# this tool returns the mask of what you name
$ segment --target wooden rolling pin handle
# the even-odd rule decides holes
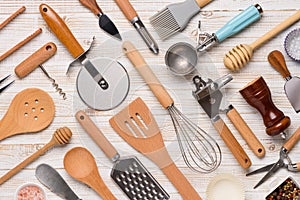
[[[173,162],[171,164],[161,169],[178,191],[184,200],[202,200],[198,193],[197,192],[186,178]]]
[[[78,111],[75,116],[78,121],[85,131],[91,136],[93,140],[101,149],[106,155],[108,157],[112,160],[118,153],[116,149],[114,147],[107,139],[104,135],[87,114],[83,111]]]
[[[50,58],[56,53],[57,49],[56,45],[54,43],[50,42],[43,46],[23,61],[17,66],[16,65],[15,71],[16,75],[21,79],[28,75],[29,74],[40,65],[46,61]]]
[[[249,168],[251,165],[251,161],[250,159],[244,150],[233,135],[227,126],[221,118],[220,117],[217,121],[213,122],[213,124],[215,128],[219,133],[223,140],[234,156],[241,166],[245,169]]]
[[[300,126],[287,141],[283,146],[288,152],[291,151],[291,150],[299,140],[300,138]]]
[[[205,6],[214,0],[196,0],[196,2],[200,8],[204,7]]]
[[[74,58],[78,58],[80,55],[84,53],[84,50],[77,40],[76,40],[74,36],[63,20],[61,18],[51,7],[45,4],[41,4],[40,7],[40,12],[42,16],[50,28],[56,36],[64,45],[68,50]]]
[[[35,160],[40,156],[42,155],[48,150],[52,147],[56,145],[56,142],[53,140],[52,140],[44,146],[29,157],[23,161],[0,178],[0,185],[7,181],[9,179],[20,171],[29,164],[33,162]]]
[[[265,149],[264,147],[255,135],[247,124],[236,109],[234,108],[233,108],[226,113],[226,114],[235,127],[241,135],[251,149],[254,153],[254,154],[260,158],[264,157],[265,153]]]
[[[173,99],[171,98],[169,94],[164,87],[157,78],[140,53],[131,42],[127,41],[126,40],[123,44],[123,50],[126,55],[131,62],[135,67],[139,73],[143,78],[153,93],[164,108],[166,109],[174,103]]]
[[[26,9],[26,8],[27,7],[23,6],[20,8],[9,17],[4,21],[0,24],[0,30],[2,29],[15,18],[20,14],[24,12]]]
[[[282,76],[284,78],[290,77],[291,75],[286,65],[286,63],[283,54],[279,51],[277,50],[273,50],[268,56],[268,60],[269,62],[275,70],[277,70]]]
[[[79,0],[81,3],[83,5],[89,9],[96,15],[102,14],[102,11],[98,4],[97,4],[96,0]]]
[[[250,45],[251,46],[253,50],[257,48],[267,41],[275,36],[285,29],[287,28],[296,22],[300,19],[300,10],[297,11],[297,12],[282,22],[265,34]]]
[[[137,12],[136,11],[133,7],[129,1],[130,0],[115,0],[116,3],[123,13],[128,20],[130,21],[134,18],[138,16]]]

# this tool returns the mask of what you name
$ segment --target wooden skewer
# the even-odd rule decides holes
[[[42,29],[40,28],[38,29],[32,34],[25,39],[20,42],[12,48],[10,49],[6,52],[0,56],[0,62],[2,61],[14,52],[16,51],[30,41],[42,32]]]
[[[8,18],[6,20],[0,24],[0,30],[3,28],[16,17],[20,14],[24,12],[26,9],[26,8],[27,7],[23,6],[20,8],[15,12]]]

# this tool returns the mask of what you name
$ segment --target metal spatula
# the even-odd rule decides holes
[[[273,68],[279,72],[286,81],[284,88],[287,97],[294,109],[297,113],[300,111],[300,88],[299,90],[300,84],[300,79],[299,77],[291,76],[291,75],[286,65],[286,63],[284,57],[280,51],[276,50],[274,51],[273,51],[269,54],[268,59],[269,63],[273,66]]]
[[[147,106],[141,98],[137,98],[124,109],[110,119],[110,124],[119,135],[129,144],[138,151],[147,157],[155,163],[164,173],[169,179],[181,195],[185,200],[201,200],[200,196],[182,173],[177,167],[174,163],[169,154],[164,144],[163,139],[158,126],[152,114]]]
[[[111,172],[111,177],[115,182],[123,191],[127,195],[129,199],[135,200],[140,199],[148,199],[165,200],[169,199],[169,195],[136,157],[121,158],[120,155],[111,143],[107,139],[101,131],[84,111],[78,111],[76,114],[76,118],[80,124],[96,143],[106,155],[114,164],[113,168]]]

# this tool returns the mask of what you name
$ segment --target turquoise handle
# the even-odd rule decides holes
[[[249,7],[241,13],[236,16],[227,23],[222,28],[218,30],[215,34],[217,38],[218,42],[221,42],[227,38],[239,32],[243,29],[261,18],[262,9],[261,8],[257,3],[255,6],[253,5]]]

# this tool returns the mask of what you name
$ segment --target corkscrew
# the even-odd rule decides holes
[[[59,87],[54,78],[53,79],[41,64],[48,60],[50,58],[56,53],[57,49],[56,45],[54,43],[50,42],[43,46],[23,61],[17,66],[16,65],[15,71],[16,75],[21,79],[28,75],[30,73],[35,69],[39,67],[47,77],[51,81],[53,86],[56,90],[63,98],[65,101],[66,97],[66,93],[64,93],[60,87]]]

